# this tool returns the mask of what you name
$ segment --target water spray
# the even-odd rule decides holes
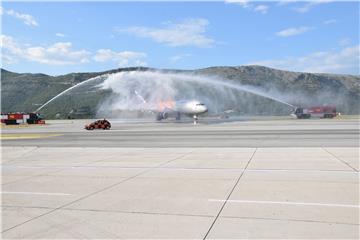
[[[295,109],[295,106],[256,88],[251,86],[241,85],[223,80],[216,79],[212,77],[179,73],[167,73],[150,71],[142,72],[121,72],[113,74],[106,79],[103,83],[98,86],[104,89],[111,89],[114,93],[118,94],[118,98],[103,105],[101,109],[126,109],[137,110],[144,107],[144,102],[149,106],[154,106],[157,102],[173,100],[177,97],[185,97],[196,98],[211,94],[221,96],[222,100],[226,101],[231,95],[227,89],[232,89],[238,91],[250,93],[259,96],[278,102]],[[203,94],[199,93],[202,88]],[[210,103],[214,99],[209,99]],[[206,90],[204,95],[204,89]]]
[[[38,108],[36,113],[58,98],[76,88],[92,82],[101,81],[99,84],[95,85],[98,89],[110,89],[113,93],[109,98],[104,100],[99,106],[99,111],[108,112],[119,110],[131,111],[134,110],[157,110],[155,109],[145,109],[148,108],[154,108],[158,102],[173,100],[180,97],[197,98],[207,99],[213,107],[222,104],[232,98],[234,102],[236,98],[230,89],[242,92],[250,93],[259,96],[279,102],[292,108],[296,107],[281,99],[252,86],[236,84],[228,81],[212,77],[191,74],[177,73],[167,73],[156,71],[127,71],[110,74],[107,74],[88,79],[69,88],[54,97]]]
[[[103,75],[92,78],[89,79],[79,83],[65,90],[49,100],[42,105],[37,109],[36,108],[35,113],[39,112],[40,110],[55,100],[61,96],[74,89],[87,83],[104,78],[105,78],[109,75],[108,74],[104,74],[106,75]]]

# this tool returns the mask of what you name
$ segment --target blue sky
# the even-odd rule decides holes
[[[359,74],[359,2],[335,2],[322,0],[314,2],[262,2],[229,0],[224,2],[56,2],[3,2],[1,11],[2,25],[1,45],[2,51],[2,67],[15,72],[39,72],[56,75],[72,72],[102,71],[120,67],[135,66],[145,66],[157,68],[186,69],[194,69],[212,66],[233,66],[255,64],[295,71]]]

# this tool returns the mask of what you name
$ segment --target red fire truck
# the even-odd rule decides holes
[[[42,118],[40,114],[36,113],[1,113],[1,123],[6,123],[4,124],[9,125],[28,124],[45,124],[45,120]]]
[[[336,106],[314,106],[312,107],[306,108],[302,108],[300,107],[295,109],[294,113],[298,119],[307,119],[311,117],[316,118],[333,118],[337,116]]]

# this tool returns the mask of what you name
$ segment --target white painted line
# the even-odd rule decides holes
[[[230,203],[244,203],[263,204],[273,204],[292,205],[311,206],[316,206],[335,207],[341,207],[356,208],[360,208],[360,206],[358,205],[352,205],[338,204],[318,203],[313,203],[297,202],[293,202],[273,201],[261,201],[241,200],[228,200],[226,201]],[[207,201],[214,202],[224,202],[227,200],[216,199],[210,199]]]
[[[236,172],[240,171],[251,172],[270,172],[276,173],[280,172],[297,173],[320,173],[341,174],[353,174],[360,175],[360,173],[349,170],[310,170],[312,169],[307,170],[287,169],[254,169],[232,168],[184,168],[161,167],[157,168],[161,170],[180,171],[223,171]],[[34,166],[12,165],[6,165],[0,166],[4,169],[14,168],[25,169],[73,169],[90,168],[88,169],[97,168],[103,168],[126,169],[139,169],[152,168],[150,167],[125,167],[101,165],[97,166],[98,165],[88,165],[82,166],[83,163],[78,163],[78,165],[70,166]]]
[[[336,173],[334,174],[341,173],[346,173],[355,174],[359,174],[359,172],[356,172],[348,170],[325,170],[301,169],[246,169],[246,172],[273,172],[275,173],[280,172],[299,173]]]
[[[61,196],[67,196],[72,194],[62,193],[50,193],[34,192],[8,192],[6,191],[4,192],[4,191],[0,193],[2,194],[15,194],[32,195],[44,195]]]

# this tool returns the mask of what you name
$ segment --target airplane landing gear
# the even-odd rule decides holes
[[[156,118],[157,121],[161,121],[163,118],[161,113],[157,113]]]
[[[161,113],[157,113],[156,118],[157,121],[161,121],[161,120],[169,118],[168,117],[168,113],[164,112],[159,112]]]
[[[176,119],[178,122],[181,118],[181,116],[180,112],[177,112],[176,115]]]
[[[197,115],[193,115],[193,118],[194,122],[193,122],[195,126],[197,124],[198,120],[198,119]]]

